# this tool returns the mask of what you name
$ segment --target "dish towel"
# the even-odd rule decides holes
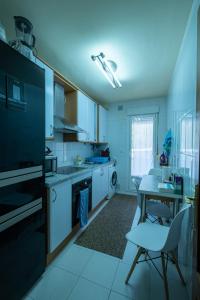
[[[88,222],[88,210],[89,194],[89,189],[87,188],[85,189],[80,191],[80,197],[79,212],[80,226],[81,228],[85,226]]]

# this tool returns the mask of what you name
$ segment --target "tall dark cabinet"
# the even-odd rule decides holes
[[[45,146],[45,91],[44,70],[43,70],[0,40],[0,298],[7,300],[17,300],[22,298],[44,271],[46,255],[45,226],[44,191],[44,173],[43,169]]]

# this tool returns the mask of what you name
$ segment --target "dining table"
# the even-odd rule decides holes
[[[161,190],[158,188],[158,184],[162,182],[162,178],[160,176],[152,175],[145,175],[144,177],[143,175],[141,182],[139,186],[139,190],[138,191],[141,197],[141,221],[145,221],[146,215],[146,201],[151,200],[159,200],[164,202],[168,204],[171,203],[173,204],[173,217],[178,213],[180,205],[183,199],[183,194],[179,191],[174,190],[172,191],[165,191]]]

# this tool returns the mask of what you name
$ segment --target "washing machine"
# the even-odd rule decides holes
[[[109,178],[108,195],[108,199],[112,198],[112,196],[116,193],[117,181],[116,163],[117,162],[113,162],[110,166],[109,164],[108,172]]]

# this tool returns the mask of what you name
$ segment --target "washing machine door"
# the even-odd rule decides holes
[[[117,173],[115,170],[112,174],[111,181],[111,186],[112,188],[116,188],[117,180]]]

